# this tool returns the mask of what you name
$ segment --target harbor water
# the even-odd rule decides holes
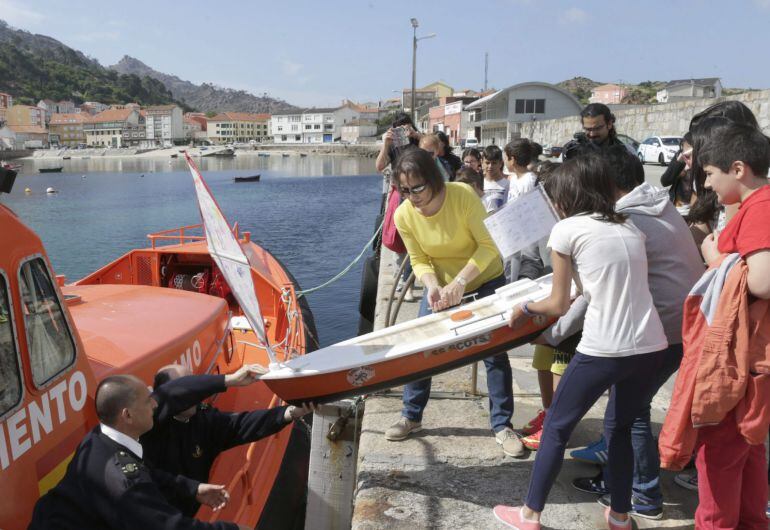
[[[336,156],[259,157],[250,154],[229,158],[204,158],[195,160],[230,224],[237,221],[241,230],[250,231],[254,240],[274,254],[293,274],[303,288],[313,287],[329,279],[350,263],[372,236],[381,198],[381,177],[376,174],[373,159]],[[68,283],[80,278],[133,249],[149,246],[148,233],[201,223],[191,177],[183,159],[93,158],[84,160],[24,160],[12,193],[0,199],[41,237],[56,273],[66,275]],[[321,345],[328,345],[356,335],[358,326],[358,302],[362,264],[358,263],[343,279],[307,296],[315,317]],[[235,183],[233,177],[261,174],[261,182]],[[64,166],[63,173],[39,173],[38,169],[57,165]],[[50,186],[59,193],[46,194]]]

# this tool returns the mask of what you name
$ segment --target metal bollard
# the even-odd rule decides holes
[[[320,405],[314,415],[312,435],[308,483],[308,497],[305,524],[305,530],[334,530],[350,528],[352,516],[358,445],[358,429],[363,410],[363,402],[359,399],[351,399]]]

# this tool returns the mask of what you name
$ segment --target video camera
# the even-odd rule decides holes
[[[0,193],[6,193],[10,194],[16,178],[17,172],[13,170],[5,168],[0,165]]]
[[[595,151],[600,151],[600,146],[590,140],[584,132],[581,131],[574,133],[573,138],[564,146],[563,157],[564,160],[568,160],[586,152]]]

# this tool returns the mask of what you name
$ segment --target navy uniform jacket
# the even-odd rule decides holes
[[[147,460],[156,468],[169,473],[165,480],[155,477],[168,500],[188,516],[193,516],[200,506],[194,497],[199,483],[207,483],[212,465],[219,454],[227,449],[258,440],[278,432],[288,425],[284,419],[285,406],[242,413],[228,413],[200,404],[195,414],[185,423],[175,419],[173,415],[189,407],[180,408],[177,401],[190,395],[198,396],[197,403],[209,396],[226,390],[223,375],[202,375],[175,379],[159,386],[155,391],[159,406],[167,409],[168,413],[158,417],[152,430],[145,434],[140,440]],[[186,392],[178,386],[181,380],[185,380]],[[174,392],[170,395],[166,390],[173,382]],[[164,400],[172,400],[172,406]]]
[[[98,425],[82,441],[69,465],[62,481],[37,502],[29,530],[183,530],[237,530],[237,524],[222,522],[206,523],[187,517],[178,509],[167,502],[159,490],[146,465],[128,449],[104,435]]]

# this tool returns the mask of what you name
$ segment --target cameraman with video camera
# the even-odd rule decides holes
[[[615,117],[606,105],[599,103],[590,103],[580,113],[583,131],[574,134],[574,139],[569,141],[564,147],[564,160],[574,158],[578,152],[593,149],[597,151],[603,151],[614,145],[626,145],[617,138],[615,126]]]

